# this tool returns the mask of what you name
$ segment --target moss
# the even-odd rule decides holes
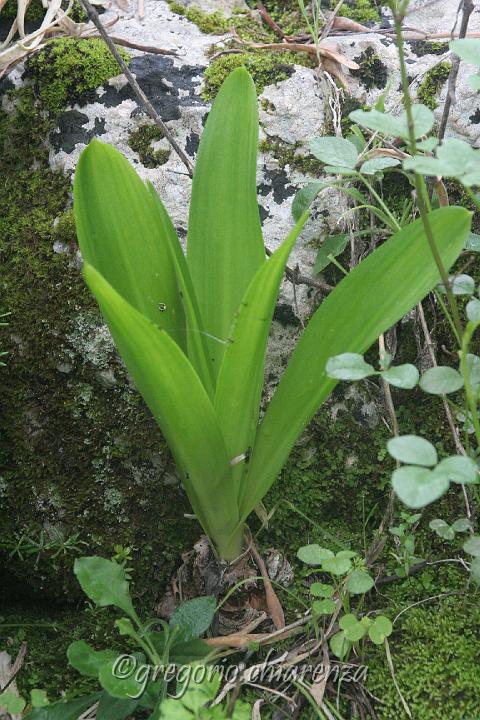
[[[375,23],[380,22],[380,16],[379,7],[375,1],[376,0],[347,0],[339,11],[339,15],[347,17],[360,23]],[[331,9],[334,9],[337,4],[336,0],[331,0]]]
[[[279,53],[268,52],[260,53],[246,52],[244,53],[223,55],[211,63],[204,73],[204,82],[203,97],[210,100],[214,98],[223,82],[233,70],[239,67],[244,67],[251,73],[259,95],[267,85],[287,79],[291,75],[293,63],[300,64],[301,58],[290,53],[282,53],[280,57]]]
[[[146,124],[141,126],[130,134],[128,142],[129,146],[139,155],[139,159],[145,167],[150,168],[158,167],[164,164],[168,161],[171,152],[169,148],[155,150],[152,145],[153,142],[164,139],[164,135],[161,129],[156,125]]]
[[[450,73],[451,65],[449,62],[442,62],[434,67],[426,74],[417,91],[417,97],[418,101],[433,110],[436,108],[438,95],[446,81],[447,81]]]
[[[418,57],[422,57],[429,54],[441,55],[448,51],[448,43],[440,41],[434,42],[428,42],[420,40],[416,40],[409,43],[412,50]]]
[[[178,2],[173,1],[168,3],[171,10],[177,14],[183,15],[189,20],[198,26],[202,32],[212,34],[223,34],[227,32],[229,28],[229,24],[226,18],[219,10],[212,13],[207,13],[199,8],[194,6],[186,7]]]
[[[0,383],[2,484],[0,536],[17,541],[24,534],[39,539],[40,533],[61,532],[66,539],[78,533],[81,552],[111,555],[115,543],[133,547],[134,562],[138,572],[138,592],[144,594],[144,601],[156,599],[179,561],[180,552],[190,546],[199,533],[198,525],[181,518],[189,506],[174,476],[169,452],[139,394],[133,389],[78,269],[77,246],[70,203],[70,178],[50,169],[45,141],[55,124],[53,116],[46,114],[32,87],[8,92],[15,109],[9,114],[0,111],[0,173],[2,180],[0,203],[1,304],[13,312],[6,338],[10,364]],[[54,562],[48,553],[25,557],[23,563],[1,552],[0,586],[3,602],[41,593],[44,599],[65,597],[71,603],[80,593],[72,572],[75,551],[59,555]]]
[[[387,68],[373,48],[369,47],[359,56],[354,59],[361,67],[357,70],[352,70],[351,74],[358,77],[368,90],[375,88],[386,88],[388,75]]]
[[[409,706],[413,717],[423,720],[436,720],[440,717],[447,717],[451,720],[476,720],[480,715],[480,675],[478,671],[480,660],[480,609],[474,592],[469,596],[463,594],[461,598],[445,598],[432,607],[419,607],[410,609],[402,615],[400,622],[395,625],[395,633],[390,639],[393,655],[396,679]],[[368,688],[382,701],[375,709],[380,720],[395,720],[406,717],[393,684],[383,651],[379,651],[369,663]]]
[[[31,79],[36,94],[45,109],[54,116],[70,104],[85,102],[93,96],[95,89],[119,72],[118,65],[103,41],[99,39],[80,40],[70,37],[52,40],[39,52],[29,57],[26,64],[26,76]],[[123,49],[118,49],[124,59],[128,60],[129,56]]]
[[[289,144],[276,137],[268,137],[259,143],[259,150],[262,152],[268,152],[278,161],[279,165],[282,169],[288,166],[293,169],[295,169],[307,174],[318,176],[323,172],[323,164],[310,155],[306,155],[301,152],[301,145],[298,143],[294,145]]]

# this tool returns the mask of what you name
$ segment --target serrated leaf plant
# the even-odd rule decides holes
[[[152,185],[144,184],[121,154],[109,146],[93,140],[79,159],[74,186],[74,210],[86,281],[95,296],[125,364],[153,414],[172,451],[194,512],[222,559],[232,561],[242,552],[244,523],[274,483],[300,434],[338,382],[326,374],[327,358],[342,353],[363,353],[384,332],[416,305],[440,280],[420,220],[397,232],[349,273],[321,304],[306,327],[260,423],[259,418],[267,343],[274,309],[288,256],[307,218],[301,213],[294,229],[267,261],[256,196],[256,159],[258,140],[257,97],[252,79],[242,67],[228,77],[217,96],[201,139],[192,185],[186,256],[167,212]],[[450,268],[465,244],[470,228],[470,213],[456,206],[431,212],[430,223],[443,264]]]

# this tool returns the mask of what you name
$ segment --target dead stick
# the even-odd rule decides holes
[[[454,54],[452,61],[448,84],[448,88],[438,136],[441,143],[444,137],[449,116],[452,105],[456,103],[456,86],[460,64],[460,58]],[[461,38],[465,38],[467,32],[469,20],[474,8],[472,0],[463,0],[462,9],[462,18],[459,36]]]
[[[109,49],[133,90],[138,100],[148,114],[161,129],[165,137],[179,157],[185,166],[190,177],[193,177],[193,165],[185,152],[178,144],[171,133],[169,129],[160,117],[141,88],[118,51],[114,43],[106,31],[100,20],[98,13],[88,0],[80,0],[81,3],[91,21],[97,29],[100,35],[107,45]]]

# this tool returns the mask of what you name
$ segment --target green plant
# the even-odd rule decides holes
[[[210,648],[200,637],[208,630],[216,610],[216,599],[211,596],[199,597],[179,605],[168,623],[158,620],[142,622],[133,606],[127,575],[124,568],[116,562],[92,555],[75,560],[74,571],[81,586],[88,598],[99,608],[114,606],[124,615],[114,623],[125,645],[123,654],[113,649],[96,650],[84,640],[76,640],[69,645],[67,654],[70,665],[82,675],[98,683],[100,690],[86,696],[68,701],[50,703],[44,691],[32,690],[31,704],[34,708],[25,716],[30,720],[76,720],[79,714],[95,704],[97,720],[121,720],[132,715],[137,708],[148,712],[149,720],[178,717],[184,720],[224,720],[227,716],[224,705],[208,708],[218,691],[220,678],[214,667],[209,673],[207,663],[212,654]],[[27,703],[20,698],[0,695],[0,702],[15,712],[21,712]],[[235,705],[233,717],[239,720],[250,717],[251,710],[246,703],[239,702]],[[201,665],[198,679],[192,668]]]
[[[328,397],[337,382],[325,373],[327,358],[340,352],[363,352],[385,331],[426,295],[439,282],[439,272],[427,245],[423,223],[418,220],[395,234],[344,278],[316,311],[303,334],[263,418],[257,428],[269,327],[287,258],[308,216],[304,212],[290,235],[266,262],[255,190],[255,174],[258,133],[257,101],[253,81],[242,67],[227,78],[210,113],[200,145],[193,181],[186,259],[166,210],[151,185],[145,186],[118,151],[95,141],[83,152],[77,168],[74,191],[74,209],[79,240],[85,262],[84,275],[101,308],[122,357],[156,419],[183,474],[184,487],[198,519],[223,559],[231,561],[241,553],[245,520],[264,497],[284,465],[295,442],[322,402]],[[428,217],[442,263],[449,268],[467,240],[471,215],[460,207],[434,210]],[[356,163],[356,148],[348,147],[348,161]]]
[[[8,323],[3,321],[3,319],[9,315],[11,313],[2,313],[4,314],[0,314],[0,328],[8,326]],[[5,364],[1,359],[1,358],[6,356],[9,353],[6,351],[0,351],[0,363],[0,367],[5,366]]]

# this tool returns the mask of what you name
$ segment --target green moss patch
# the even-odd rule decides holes
[[[436,108],[439,94],[443,86],[448,79],[450,73],[451,65],[449,62],[442,62],[434,67],[426,74],[417,91],[417,97],[418,101],[433,110]]]
[[[360,55],[354,59],[360,66],[358,70],[352,70],[351,74],[359,78],[368,90],[375,88],[385,88],[387,83],[388,75],[387,68],[373,48],[369,47]]]
[[[151,124],[147,124],[141,126],[130,134],[128,142],[129,146],[139,155],[139,159],[145,167],[152,168],[159,167],[167,162],[171,153],[171,149],[159,149],[155,150],[152,145],[153,142],[162,140],[165,137],[162,131],[157,125]]]
[[[376,23],[380,21],[381,17],[380,18],[379,6],[375,0],[346,0],[339,12],[340,17],[341,16],[347,17],[360,23]],[[331,9],[335,8],[337,4],[336,0],[331,0]]]
[[[45,109],[53,115],[58,114],[69,104],[84,102],[91,97],[94,90],[119,72],[118,65],[103,40],[95,38],[81,41],[75,38],[68,37],[52,40],[39,52],[29,57],[26,64],[26,74],[31,80],[36,94]],[[127,61],[129,56],[123,49],[118,50]]]

